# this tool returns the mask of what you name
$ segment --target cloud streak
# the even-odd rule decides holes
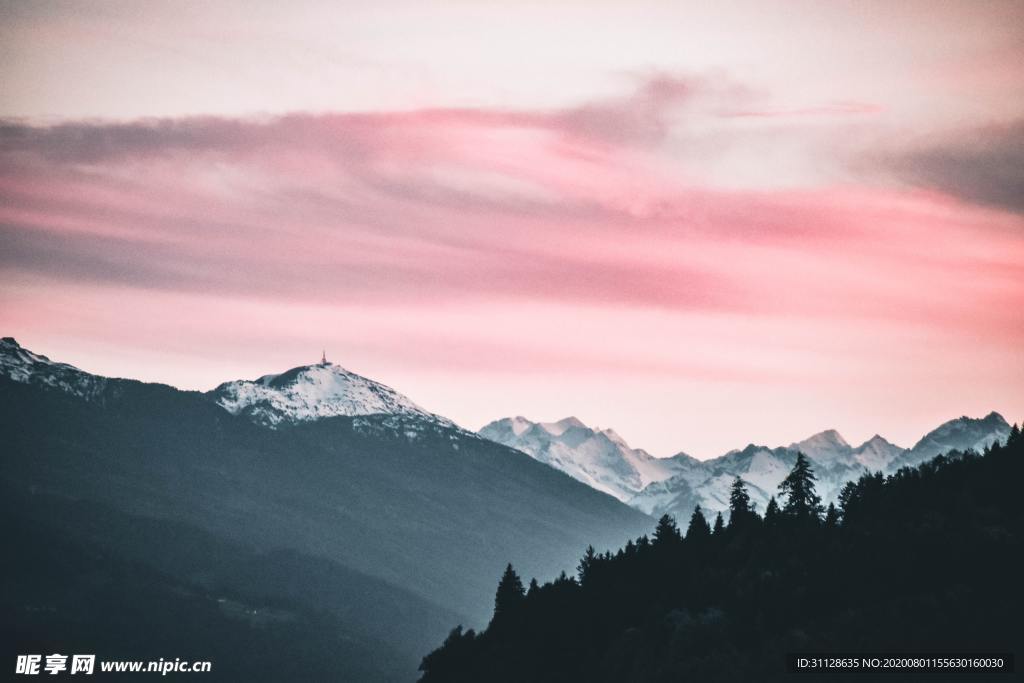
[[[719,118],[725,92],[735,100],[737,89],[713,87],[705,81],[656,77],[625,96],[554,111],[451,109],[353,114],[294,115],[256,120],[201,118],[114,123],[67,123],[46,127],[9,123],[0,127],[3,269],[52,277],[138,286],[293,298],[347,296],[378,303],[409,297],[431,302],[498,297],[686,309],[819,313],[835,298],[799,295],[807,259],[837,260],[836,275],[850,270],[871,281],[883,267],[899,267],[924,279],[955,261],[962,267],[1013,269],[988,252],[970,257],[921,248],[920,235],[941,213],[950,241],[977,237],[975,211],[934,196],[828,187],[769,192],[708,186],[695,173],[708,154],[667,155],[674,139]],[[946,156],[921,157],[918,165],[946,178],[952,172]],[[907,310],[907,302],[889,295],[874,303],[877,316]],[[982,165],[981,154],[1004,150],[993,142],[967,161],[968,170]],[[961,195],[980,193],[980,183],[959,185]],[[838,289],[835,276],[818,291]],[[988,191],[1012,198],[1009,188]],[[858,295],[846,305],[859,311]]]
[[[422,403],[470,424],[493,417],[446,381],[436,384],[437,372],[509,387],[529,375],[565,400],[543,403],[524,382],[518,398],[553,407],[597,395],[610,413],[619,400],[618,384],[639,383],[635,392],[661,392],[664,404],[700,409],[695,395],[712,397],[723,414],[741,392],[796,409],[818,394],[873,405],[873,390],[913,381],[932,392],[961,391],[982,372],[994,376],[1024,342],[1024,321],[1007,313],[1024,305],[1024,244],[1012,170],[1019,127],[989,131],[960,149],[944,143],[875,163],[870,182],[822,182],[781,186],[720,182],[707,171],[750,168],[768,178],[782,171],[761,151],[780,139],[814,165],[839,164],[823,146],[800,145],[808,130],[841,146],[850,120],[871,118],[871,106],[777,107],[728,82],[657,76],[618,96],[554,109],[451,108],[246,118],[198,117],[121,122],[75,121],[46,126],[9,121],[0,126],[0,275],[5,285],[1,320],[18,337],[23,327],[50,341],[137,345],[183,355],[200,340],[222,358],[226,348],[253,348],[235,374],[259,374],[278,350],[283,364],[308,344],[346,349],[346,363],[410,390]],[[226,378],[213,355],[203,358],[211,381]],[[884,182],[894,166],[918,188]],[[941,368],[937,378],[922,379],[929,368]]]

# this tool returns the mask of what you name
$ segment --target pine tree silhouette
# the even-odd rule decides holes
[[[756,516],[750,501],[750,497],[744,481],[738,476],[736,476],[731,486],[730,493],[730,506],[729,504],[730,515],[729,528],[741,528],[755,520]]]
[[[588,576],[598,557],[593,546],[591,544],[586,550],[584,557],[580,561],[577,567],[577,572],[579,580],[581,584],[586,583]]]
[[[809,461],[803,453],[798,453],[793,469],[779,485],[779,491],[787,496],[785,505],[782,511],[785,515],[800,520],[819,520],[823,511],[820,498],[815,491],[814,483],[816,479]]]
[[[685,538],[689,541],[697,540],[698,541],[711,536],[711,528],[704,515],[700,505],[695,507],[690,519]]]
[[[736,476],[731,486],[730,493],[730,511],[731,515],[744,514],[750,512],[750,497],[745,485],[745,483],[741,477]]]
[[[764,521],[766,526],[773,527],[777,525],[781,512],[777,502],[773,495],[770,499],[765,512]]]
[[[421,683],[501,683],[583,681],[601,683],[691,680],[708,683],[766,679],[765,671],[778,669],[780,656],[794,635],[804,647],[825,651],[839,643],[861,643],[894,651],[907,645],[910,633],[916,646],[938,649],[959,644],[1013,642],[1024,607],[1024,594],[1018,591],[1022,517],[1017,487],[1024,478],[1024,437],[1017,427],[1002,444],[987,448],[989,454],[951,453],[889,475],[867,474],[843,488],[839,503],[828,506],[822,523],[796,524],[800,508],[815,518],[813,475],[805,458],[790,474],[786,497],[805,501],[804,507],[783,512],[773,496],[760,523],[734,534],[716,520],[713,534],[700,508],[695,509],[682,544],[674,519],[664,515],[653,543],[644,535],[614,555],[589,549],[581,561],[581,582],[565,574],[539,587],[533,581],[527,599],[511,566],[505,570],[495,602],[496,619],[482,635],[454,630],[442,646],[423,659]],[[743,512],[742,494],[735,509]]]
[[[723,534],[725,527],[724,520],[720,511],[716,516],[712,531],[712,534],[717,536]]]
[[[523,601],[525,592],[521,579],[509,563],[500,580],[496,591],[494,612],[492,623],[497,622],[507,617],[509,613],[515,611]]]
[[[824,526],[829,529],[836,528],[839,524],[839,514],[833,502],[830,502],[825,515]]]
[[[660,546],[670,545],[681,541],[681,536],[675,520],[671,515],[665,514],[659,520],[653,535],[653,544]]]

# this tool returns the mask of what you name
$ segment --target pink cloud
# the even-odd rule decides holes
[[[980,207],[938,190],[833,183],[783,189],[728,188],[702,181],[706,154],[675,146],[688,127],[722,119],[704,104],[701,83],[658,78],[626,97],[554,111],[446,109],[355,114],[296,115],[260,120],[203,118],[125,123],[70,123],[47,127],[8,124],[0,129],[0,272],[5,284],[1,319],[9,334],[57,344],[108,371],[119,339],[141,355],[131,371],[151,379],[164,378],[154,368],[186,355],[201,368],[187,380],[194,386],[272,369],[327,337],[365,372],[419,389],[468,424],[482,418],[453,391],[431,389],[429,378],[446,370],[472,384],[487,374],[573,377],[591,393],[595,376],[663,392],[663,377],[727,400],[724,386],[744,386],[763,401],[773,388],[792,397],[847,388],[868,404],[872,388],[937,372],[954,374],[950,387],[966,388],[980,370],[998,384],[996,369],[1024,345],[1024,321],[1009,312],[1024,305],[1024,245],[1019,214]],[[246,347],[229,368],[216,364],[240,345]],[[1000,383],[1001,396],[1020,396]]]

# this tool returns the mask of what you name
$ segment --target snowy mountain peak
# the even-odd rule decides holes
[[[506,418],[509,428],[514,434],[519,435],[531,428],[534,424],[522,416],[517,416],[514,418]]]
[[[12,337],[3,337],[0,341],[0,375],[19,383],[26,384],[45,385],[85,399],[93,398],[106,384],[105,378],[94,376],[68,364],[51,361],[48,357],[33,352],[23,347]]]
[[[906,455],[905,464],[914,464],[952,450],[964,451],[969,450],[980,452],[996,441],[1005,441],[1010,431],[1010,426],[1000,414],[994,411],[982,418],[973,418],[962,416],[944,423],[924,436]]]
[[[327,361],[316,364],[296,367],[280,374],[265,375],[255,380],[240,380],[223,383],[210,393],[218,404],[233,414],[243,414],[258,423],[270,426],[291,422],[302,422],[336,416],[358,416],[382,414],[419,418],[447,426],[455,426],[451,421],[427,411],[393,389]]]
[[[883,437],[877,434],[852,451],[852,455],[855,462],[872,472],[880,471],[886,471],[895,460],[907,450],[893,444]]]
[[[648,484],[672,476],[689,463],[679,459],[657,459],[643,450],[631,448],[621,436],[611,429],[599,430],[590,427],[577,418],[570,417],[554,422],[533,422],[521,417],[498,419],[479,430],[480,436],[522,451],[539,461],[552,466],[593,487],[625,501],[631,498]]]
[[[789,446],[790,450],[803,452],[811,459],[818,462],[830,462],[848,456],[852,449],[843,437],[835,429],[829,429],[813,435],[802,441],[793,443]]]
[[[32,352],[24,348],[12,337],[3,337],[0,341],[0,371],[6,376],[17,381],[26,382],[33,370],[54,365],[47,357]]]
[[[536,423],[542,428],[550,434],[554,436],[559,436],[571,429],[588,429],[587,425],[573,415],[552,423]]]

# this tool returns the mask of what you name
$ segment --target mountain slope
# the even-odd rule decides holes
[[[20,346],[13,337],[2,337],[0,341],[0,376],[19,383],[57,389],[67,394],[87,400],[94,398],[99,395],[107,384],[107,379],[86,373],[70,365],[52,361],[46,356],[34,353]]]
[[[632,448],[612,429],[592,429],[573,416],[553,423],[537,423],[520,416],[493,421],[478,431],[482,437],[525,452],[539,461],[565,472],[574,478],[623,501],[628,501],[650,483],[663,480],[685,469],[692,459],[684,454],[665,459],[656,458],[645,451]]]
[[[390,587],[410,592],[423,607],[422,627],[392,643],[411,662],[425,637],[438,636],[455,619],[471,625],[486,620],[494,581],[509,560],[541,579],[573,568],[579,551],[590,543],[611,547],[652,527],[650,518],[520,453],[427,417],[403,414],[327,417],[310,421],[281,421],[272,429],[225,410],[209,395],[128,380],[84,378],[93,391],[87,397],[41,378],[44,368],[37,368],[31,383],[15,372],[0,376],[0,429],[6,448],[0,483],[17,492],[97,504],[121,514],[183,526],[211,536],[217,543],[274,558],[284,551],[328,562],[376,581],[378,594]],[[366,612],[342,614],[355,627],[378,618]],[[323,603],[342,611],[344,601],[328,585]],[[244,588],[231,572],[218,573],[236,589]],[[300,572],[294,581],[315,583]],[[9,366],[16,363],[15,353],[8,350]],[[122,550],[130,545],[106,538]],[[309,568],[311,561],[291,564]]]
[[[992,412],[983,418],[972,418],[965,416],[946,422],[924,436],[906,453],[899,460],[899,465],[914,465],[945,452],[974,450],[979,453],[996,441],[1004,441],[1010,431],[1010,426],[1000,413]]]
[[[797,675],[786,669],[787,653],[872,652],[1019,652],[1024,638],[1019,625],[1024,595],[1019,589],[1019,558],[1024,555],[1024,512],[1017,494],[1024,471],[1024,438],[1016,431],[1006,445],[987,454],[942,457],[884,479],[866,475],[853,485],[837,520],[827,523],[794,512],[765,519],[747,517],[712,534],[679,532],[664,528],[655,539],[642,538],[607,556],[584,555],[578,576],[537,586],[522,595],[506,582],[500,584],[494,619],[484,633],[456,631],[423,661],[421,683],[458,683],[466,681],[561,683],[565,681],[655,683],[671,681],[826,681],[854,680],[861,676],[819,675],[812,669]],[[941,679],[980,680],[1006,678],[1013,664],[1000,674],[964,670]],[[903,674],[866,676],[865,680],[925,680],[936,676]]]
[[[6,540],[19,550],[6,561],[4,590],[0,592],[0,640],[6,657],[28,652],[94,652],[103,657],[116,653],[152,661],[171,653],[184,659],[213,661],[215,680],[277,681],[300,678],[310,680],[407,681],[417,652],[430,645],[424,634],[441,631],[456,616],[400,590],[335,564],[293,553],[257,553],[186,525],[125,514],[104,506],[2,487],[0,509],[11,528]]]

